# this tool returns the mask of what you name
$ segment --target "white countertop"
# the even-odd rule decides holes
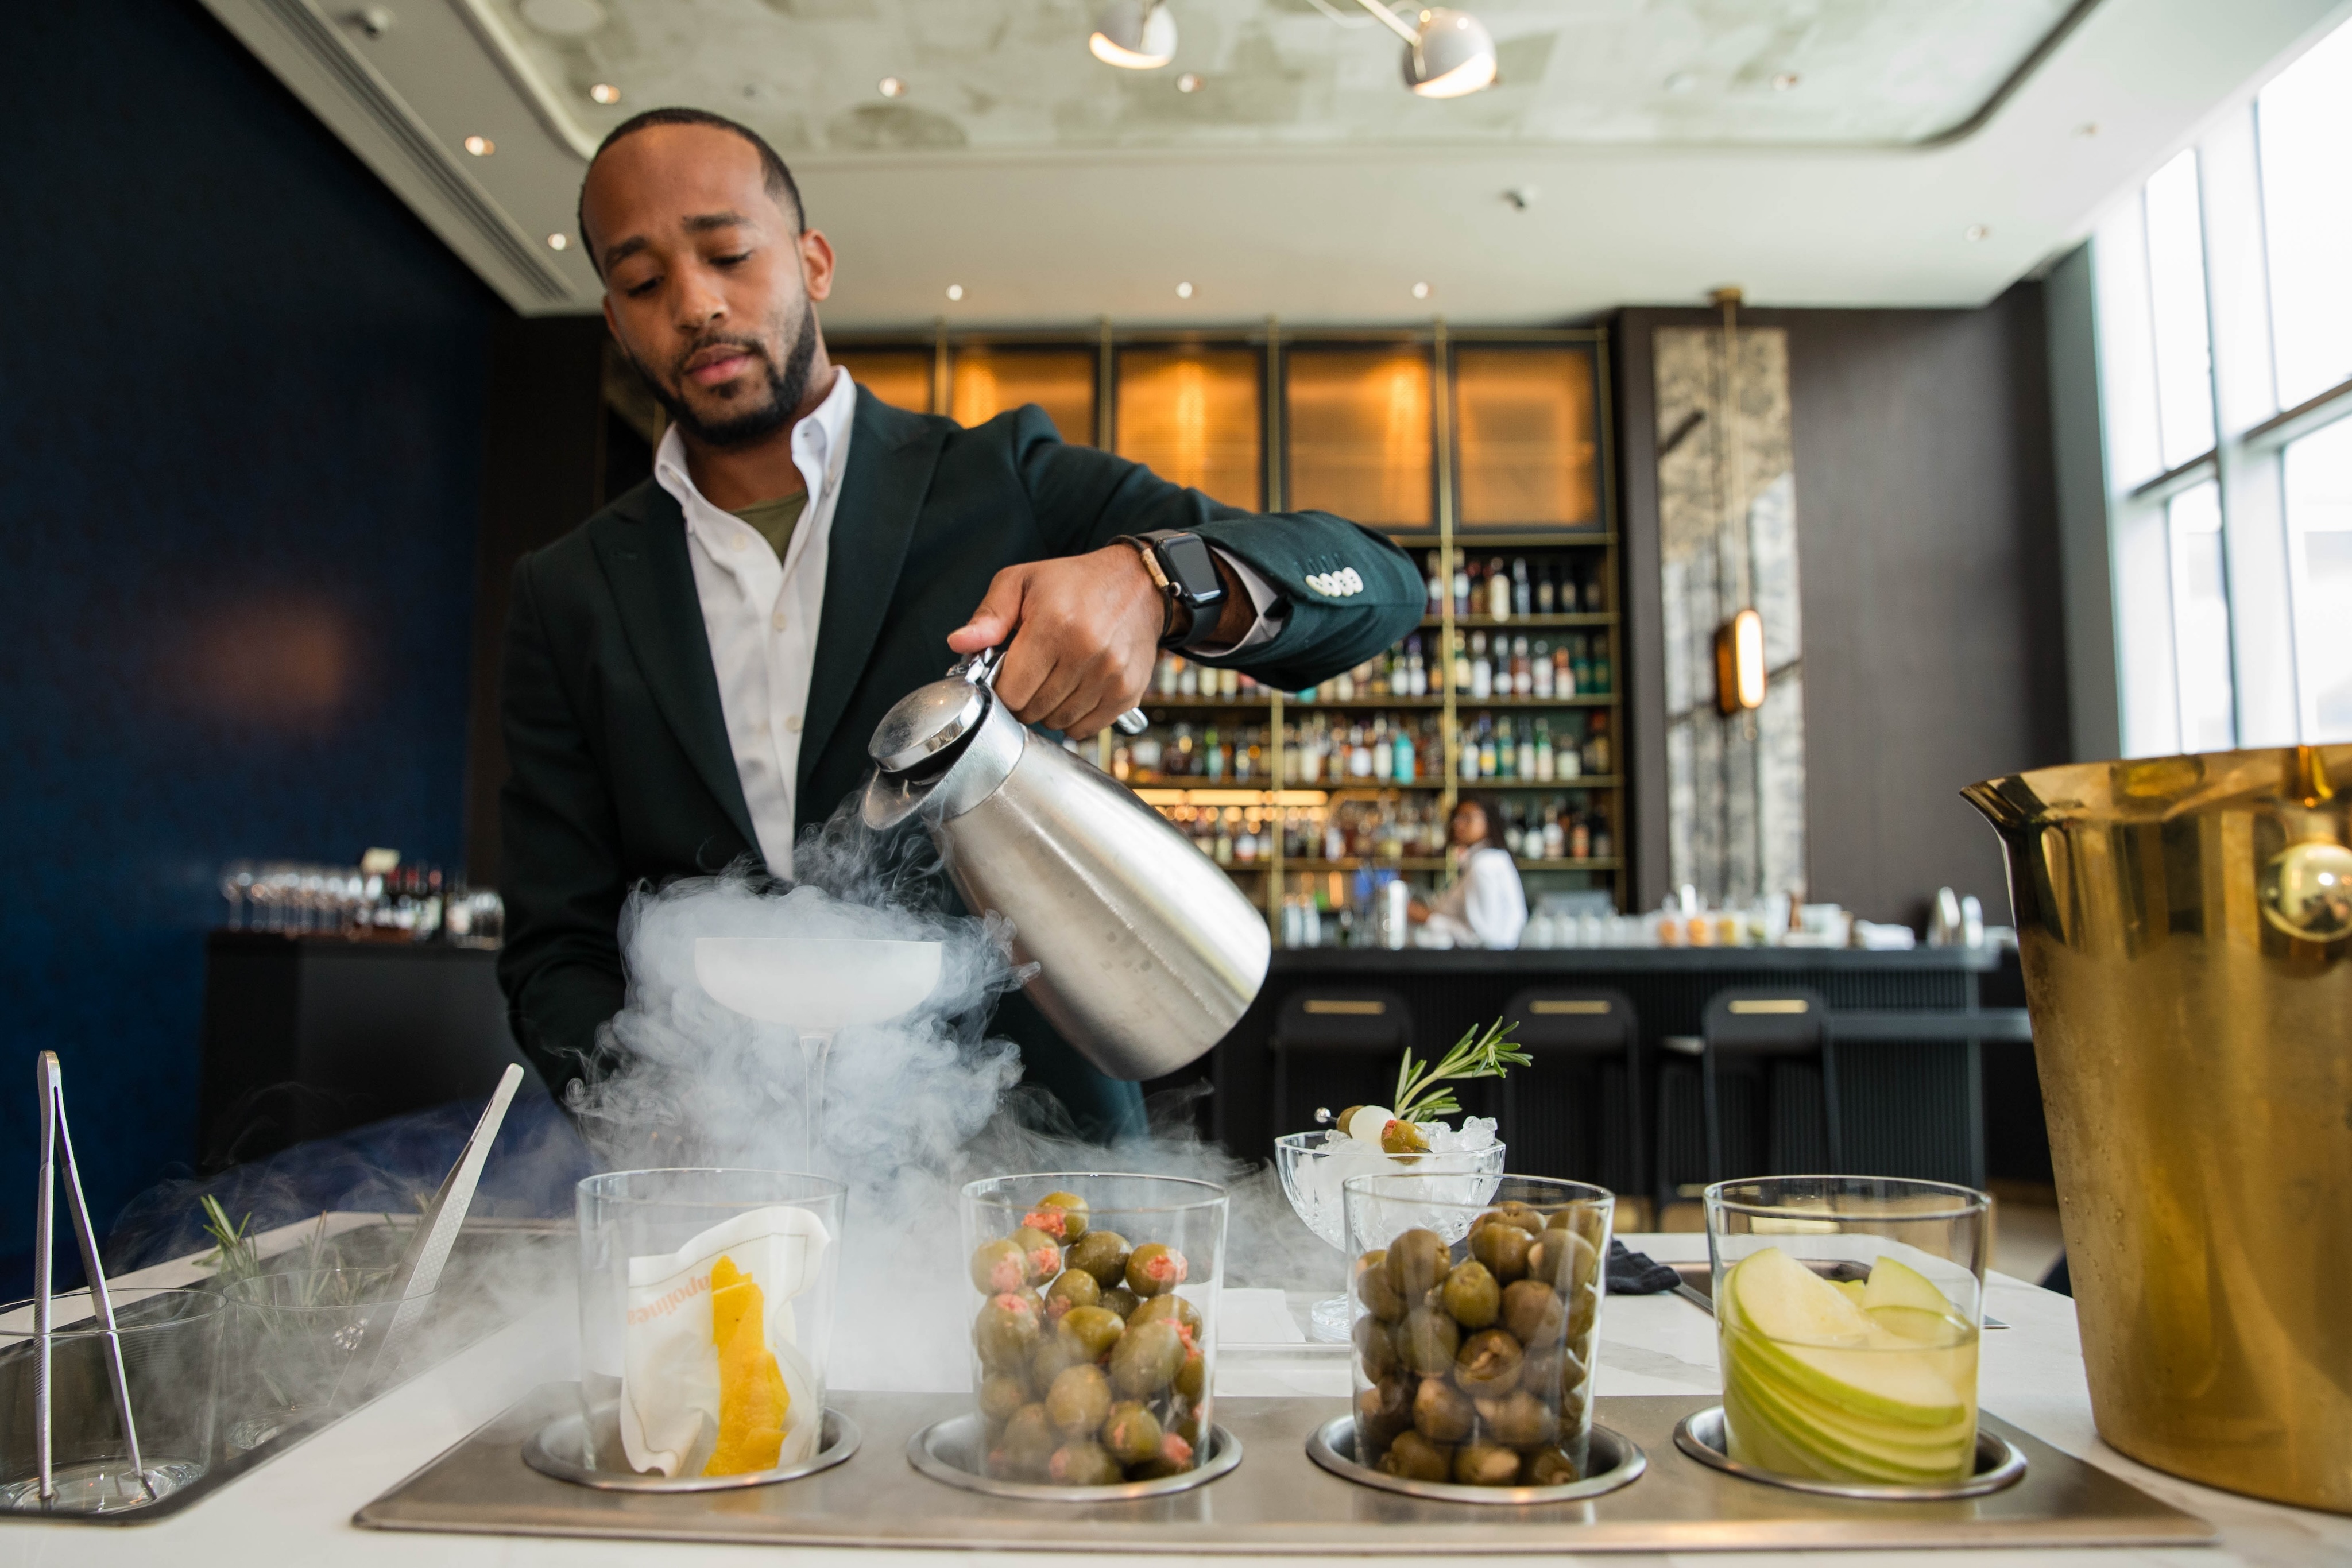
[[[777,1562],[777,1548],[374,1532],[351,1524],[355,1511],[497,1415],[535,1385],[576,1375],[572,1306],[563,1301],[517,1322],[181,1514],[147,1526],[110,1527],[0,1521],[0,1568],[9,1564],[138,1565],[223,1568],[299,1563],[360,1568],[373,1564],[447,1564],[455,1568],[584,1568],[667,1561],[712,1565]],[[2100,1443],[2094,1429],[2071,1301],[1997,1274],[1989,1278],[1987,1310],[2013,1327],[1985,1334],[1979,1391],[1983,1406],[2056,1447],[2122,1476],[2167,1501],[2212,1521],[2224,1532],[2221,1549],[1938,1552],[1934,1568],[1960,1568],[1996,1556],[2008,1564],[2094,1562],[2105,1568],[2159,1563],[2209,1568],[2230,1563],[2273,1564],[2352,1562],[2352,1519],[2264,1504],[2174,1479],[2133,1463]],[[1676,1296],[1611,1298],[1601,1317],[1601,1396],[1714,1392],[1717,1386],[1712,1320]],[[1232,1396],[1346,1396],[1343,1358],[1231,1346],[1220,1363],[1219,1391]],[[811,1568],[890,1568],[929,1553],[793,1550],[793,1563]],[[1628,1245],[1667,1261],[1705,1257],[1703,1235],[1627,1236]],[[1895,1553],[1838,1552],[1839,1567],[1864,1568]],[[1693,1567],[1724,1561],[1725,1553],[1693,1555]],[[1749,1563],[1793,1554],[1740,1554]]]

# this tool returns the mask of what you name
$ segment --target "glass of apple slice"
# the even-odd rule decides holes
[[[1989,1196],[1967,1187],[1927,1181],[1855,1176],[1788,1176],[1718,1183],[1705,1193],[1729,1458],[1757,1469],[1801,1479],[1888,1487],[1936,1487],[1965,1481],[1975,1469],[1983,1271],[1990,1240]]]

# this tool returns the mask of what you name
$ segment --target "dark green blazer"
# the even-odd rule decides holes
[[[507,928],[499,967],[517,1039],[558,1093],[594,1061],[598,1028],[624,1004],[616,917],[633,885],[716,872],[759,852],[726,729],[678,504],[650,480],[516,566],[504,658],[501,716],[510,770],[501,795]],[[1359,664],[1399,640],[1423,613],[1424,586],[1409,558],[1381,537],[1324,513],[1255,516],[1217,503],[1101,450],[1064,444],[1041,410],[1029,406],[971,428],[890,407],[860,388],[830,544],[820,631],[799,754],[798,826],[823,821],[869,771],[866,744],[887,708],[953,663],[945,638],[968,620],[1000,568],[1097,549],[1119,535],[1160,528],[1194,528],[1288,594],[1289,620],[1276,638],[1227,662],[1274,685],[1297,690]],[[1320,592],[1306,580],[1353,567],[1363,588],[1344,597]]]

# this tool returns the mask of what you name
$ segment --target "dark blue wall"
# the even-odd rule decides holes
[[[224,913],[216,873],[235,856],[350,861],[369,843],[460,864],[469,630],[488,333],[503,307],[194,0],[75,0],[27,8],[12,23],[11,135],[0,155],[0,230],[7,235],[0,350],[0,1257],[28,1250],[33,1211],[33,1054],[61,1055],[85,1178],[99,1221],[193,1157],[204,933]]]

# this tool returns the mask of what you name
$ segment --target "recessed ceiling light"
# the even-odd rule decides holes
[[[1187,72],[1180,75],[1175,83],[1180,92],[1189,94],[1198,91],[1203,84],[1202,78],[1195,73]]]
[[[588,91],[592,100],[601,105],[610,105],[618,103],[622,98],[621,90],[614,84],[600,82],[592,86]]]
[[[466,136],[462,143],[465,151],[475,157],[488,157],[496,152],[495,143],[488,138],[477,134]]]
[[[904,95],[907,90],[906,83],[900,78],[895,76],[886,76],[877,83],[877,89],[884,98],[896,99]]]
[[[560,252],[568,248],[568,236],[561,231],[548,234],[546,242],[550,249]]]
[[[1425,281],[1413,283],[1411,289],[1412,296],[1416,299],[1426,299],[1432,292],[1431,286]]]
[[[1181,281],[1176,287],[1176,293],[1179,298],[1187,299],[1192,298],[1193,292],[1193,286],[1188,281]]]
[[[1789,91],[1799,85],[1800,78],[1796,73],[1785,72],[1775,75],[1771,79],[1771,85],[1775,91]]]
[[[1966,239],[1972,242],[1981,241],[1989,237],[1991,231],[1987,225],[1971,225],[1964,231]]]
[[[952,283],[946,287],[946,296],[951,301],[960,301],[965,293],[961,285]]]

